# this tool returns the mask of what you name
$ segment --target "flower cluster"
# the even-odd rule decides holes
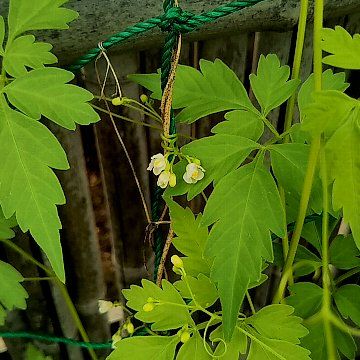
[[[151,161],[147,169],[147,170],[152,171],[158,178],[157,185],[164,189],[168,186],[172,187],[176,187],[177,180],[176,176],[173,171],[173,160],[169,163],[169,157],[170,153],[165,153],[165,155],[159,153],[152,156]],[[194,184],[200,180],[204,179],[205,171],[201,165],[200,160],[186,156],[180,155],[189,161],[186,167],[186,171],[183,176],[184,181],[189,184]]]

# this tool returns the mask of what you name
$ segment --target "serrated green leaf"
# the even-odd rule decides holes
[[[219,134],[235,135],[247,138],[256,141],[260,138],[264,131],[264,124],[259,113],[249,111],[235,110],[225,114],[225,119],[228,121],[223,121],[218,124],[211,129],[212,133]]]
[[[340,287],[335,293],[334,297],[336,305],[339,311],[344,318],[349,318],[358,326],[360,326],[360,286],[351,284]]]
[[[1,283],[0,292],[0,325],[4,325],[5,310],[13,310],[14,308],[25,309],[26,307],[26,300],[28,297],[27,293],[20,283],[23,279],[22,275],[14,268],[10,264],[0,261],[0,285]]]
[[[52,357],[48,356],[46,356],[37,348],[34,345],[30,344],[27,347],[25,354],[25,360],[52,360]]]
[[[74,75],[70,72],[56,68],[45,68],[31,71],[24,76],[16,79],[3,89],[11,103],[27,115],[35,119],[40,119],[41,115],[68,129],[74,130],[77,124],[86,125],[99,121],[99,116],[87,102],[93,99],[93,95],[85,89],[66,83],[73,79]]]
[[[27,67],[34,69],[43,68],[45,65],[57,63],[57,57],[51,53],[52,45],[44,42],[35,42],[35,37],[32,35],[26,35],[15,39],[6,49],[3,61],[3,66],[8,74],[13,77],[19,77],[27,74]]]
[[[346,76],[344,72],[334,74],[332,70],[329,69],[322,73],[322,90],[335,90],[343,92],[349,87],[349,83],[344,80]],[[313,95],[315,90],[315,85],[314,74],[311,74],[308,79],[304,82],[299,91],[298,98],[298,103],[301,116],[302,119],[302,116],[304,108],[314,101]]]
[[[267,116],[269,112],[284,103],[296,90],[300,83],[300,80],[294,79],[289,81],[290,74],[290,70],[289,66],[281,66],[279,58],[274,54],[270,54],[266,56],[261,55],[258,63],[257,74],[250,74],[250,81],[252,89],[261,107],[263,115]]]
[[[131,74],[127,76],[129,80],[134,82],[140,85],[151,92],[151,98],[161,100],[162,96],[161,81],[161,75],[159,69],[157,73],[145,74]],[[176,79],[180,76],[182,71],[187,66],[179,65],[176,70],[175,85],[176,83]]]
[[[340,269],[348,270],[356,267],[360,266],[360,252],[355,243],[352,235],[345,236],[341,235],[337,235],[331,243],[329,251],[330,251],[330,260],[331,264]]]
[[[246,335],[237,328],[236,327],[232,338],[230,342],[227,342],[225,347],[224,341],[225,343],[224,337],[223,326],[221,325],[213,331],[210,335],[210,340],[213,342],[217,342],[219,343],[214,353],[215,356],[221,356],[221,359],[226,360],[230,360],[239,359],[240,354],[245,354],[247,350],[248,341]]]
[[[186,360],[190,359],[195,360],[210,360],[214,358],[206,351],[206,350],[204,346],[203,340],[199,333],[195,333],[190,339],[189,341],[188,341],[183,345],[181,347],[176,358],[176,360]],[[208,347],[208,350],[211,354],[211,351]]]
[[[118,342],[116,348],[107,358],[107,360],[122,360],[130,357],[133,360],[170,360],[174,359],[176,347],[180,339],[178,336],[146,336],[148,337],[141,336],[124,339]]]
[[[323,291],[320,287],[315,284],[307,282],[300,282],[290,286],[290,296],[285,299],[286,304],[291,305],[295,310],[295,315],[299,316],[304,319],[306,319],[315,314],[320,308],[322,303]]]
[[[162,288],[148,280],[144,279],[142,281],[142,287],[133,285],[128,289],[123,290],[124,297],[127,299],[127,305],[128,307],[137,311],[135,317],[140,320],[147,323],[153,323],[151,327],[153,331],[161,331],[179,328],[187,324],[191,324],[192,322],[189,312],[184,301],[179,293],[171,283],[166,280],[162,280]],[[152,298],[162,304],[156,305],[153,310],[149,312],[143,311],[143,306],[147,303],[149,298]]]
[[[323,63],[333,66],[348,69],[360,69],[360,34],[356,34],[352,37],[345,29],[340,26],[336,26],[335,29],[331,29],[327,28],[323,29],[322,36],[322,49],[327,52],[331,54],[323,58]]]
[[[207,276],[199,273],[198,277],[187,276],[187,280],[193,295],[195,297],[196,303],[206,308],[211,306],[215,303],[218,298],[218,295],[216,287]],[[183,298],[192,299],[192,296],[188,287],[184,280],[181,280],[174,283],[174,285],[179,291]],[[190,305],[194,305],[194,301],[191,301]]]
[[[0,151],[2,155],[3,162],[0,168],[0,204],[6,218],[10,218],[15,212],[17,221],[22,231],[29,231],[47,256],[55,272],[62,281],[65,277],[59,233],[61,225],[55,205],[65,204],[65,198],[59,182],[51,168],[67,170],[68,165],[65,153],[56,139],[44,125],[10,108],[2,95],[0,101]]]
[[[5,217],[0,206],[0,239],[10,239],[14,237],[15,235],[14,230],[13,232],[12,228],[18,225],[16,221],[15,216],[13,216],[9,219]]]
[[[344,94],[338,91],[332,90],[317,92],[314,95],[314,101],[307,106],[304,107],[303,111],[302,128],[312,134],[312,136],[316,136],[324,132],[327,138],[331,137],[337,129],[346,123],[351,113],[359,106],[359,102]]]
[[[264,307],[255,314],[248,318],[246,322],[254,327],[262,336],[273,339],[282,340],[295,344],[299,344],[301,338],[308,334],[308,332],[302,324],[301,326],[302,318],[292,315],[295,309],[291,306],[280,304],[275,304]]]
[[[226,339],[230,339],[236,323],[238,312],[246,291],[250,283],[260,278],[262,269],[262,259],[273,261],[273,255],[270,231],[282,237],[285,231],[284,226],[285,222],[284,213],[276,185],[272,177],[260,161],[246,165],[232,172],[220,181],[211,195],[206,205],[202,222],[207,225],[215,224],[210,232],[205,255],[215,258],[211,274],[211,279],[217,283],[222,304],[223,310],[224,328]]]
[[[0,15],[0,55],[4,55],[4,50],[3,46],[5,34],[5,24],[3,16]]]
[[[270,146],[271,158],[271,162],[276,178],[283,187],[288,195],[295,198],[300,199],[303,187],[307,166],[309,155],[310,146],[306,144],[292,143],[290,144],[278,144]],[[311,207],[315,212],[320,213],[322,209],[321,184],[319,177],[315,176],[314,183],[309,203]]]
[[[227,174],[241,165],[241,164],[248,156],[252,151],[260,147],[260,145],[249,139],[234,135],[218,134],[213,136],[203,138],[192,142],[182,147],[182,153],[200,159],[202,167],[206,170],[204,179],[203,179],[195,184],[190,184],[188,196],[188,200],[192,199],[207,187],[210,183],[219,181]]]
[[[347,122],[342,126],[338,128],[326,145],[326,158],[329,163],[331,171],[330,178],[334,180],[332,196],[333,196],[333,206],[334,210],[343,209],[343,216],[345,221],[350,224],[355,242],[360,249],[360,223],[359,219],[360,209],[360,194],[359,190],[360,168],[359,146],[360,140],[360,128],[358,123],[360,118],[360,106],[352,114]]]
[[[183,259],[185,269],[188,275],[196,277],[201,273],[208,276],[210,273],[211,261],[204,256],[205,247],[208,236],[208,230],[206,226],[201,225],[201,220],[202,216],[200,213],[196,218],[189,207],[185,209],[171,199],[165,199],[169,207],[173,230],[177,236],[173,240],[173,244],[177,250],[185,256]]]
[[[69,1],[67,0],[38,0],[35,2],[19,0],[11,0],[10,3],[8,20],[9,28],[9,39],[12,40],[20,34],[30,30],[55,29],[69,29],[68,23],[72,21],[78,17],[78,13],[72,10],[60,6]]]
[[[304,224],[301,236],[318,250],[319,254],[321,254],[322,250],[322,221],[320,217],[319,220],[310,222],[306,224]]]

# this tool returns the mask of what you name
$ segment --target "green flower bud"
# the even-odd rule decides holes
[[[140,96],[140,98],[141,102],[145,104],[148,103],[149,100],[147,95],[143,94]]]
[[[175,255],[174,254],[171,258],[171,263],[177,268],[183,268],[184,265],[182,260],[179,256]]]
[[[180,341],[185,344],[185,343],[189,341],[190,337],[190,333],[188,331],[184,331],[181,335],[180,337]]]

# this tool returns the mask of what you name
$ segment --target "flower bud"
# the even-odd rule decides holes
[[[120,106],[122,103],[122,101],[120,97],[115,97],[117,98],[112,99],[112,104],[115,106]]]
[[[173,173],[170,174],[169,185],[171,187],[175,187],[176,185],[176,175]]]
[[[143,94],[140,96],[140,98],[141,102],[145,104],[148,103],[149,100],[147,95]]]
[[[143,310],[143,311],[148,312],[150,312],[154,310],[155,306],[153,303],[146,303],[145,305],[144,303]]]
[[[115,333],[112,337],[112,348],[114,349],[116,348],[116,344],[121,340],[122,340],[122,337],[118,331],[117,333]]]
[[[171,258],[171,263],[177,268],[183,268],[183,262],[181,258],[177,255],[173,255]]]
[[[134,325],[130,322],[128,322],[126,326],[126,331],[127,329],[128,334],[130,334],[130,335],[134,333],[135,329],[134,330]]]
[[[178,275],[182,275],[182,274],[179,268],[178,268],[174,266],[173,266],[172,270],[174,270],[172,271]]]
[[[189,341],[190,337],[190,333],[188,331],[184,331],[184,333],[183,331],[180,337],[180,341],[185,344],[185,343]]]

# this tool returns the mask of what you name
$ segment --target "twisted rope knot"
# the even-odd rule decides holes
[[[172,7],[168,9],[162,17],[162,20],[159,26],[163,32],[171,32],[184,33],[192,31],[197,26],[194,24],[188,21],[196,15],[189,12],[183,10],[179,7]]]

